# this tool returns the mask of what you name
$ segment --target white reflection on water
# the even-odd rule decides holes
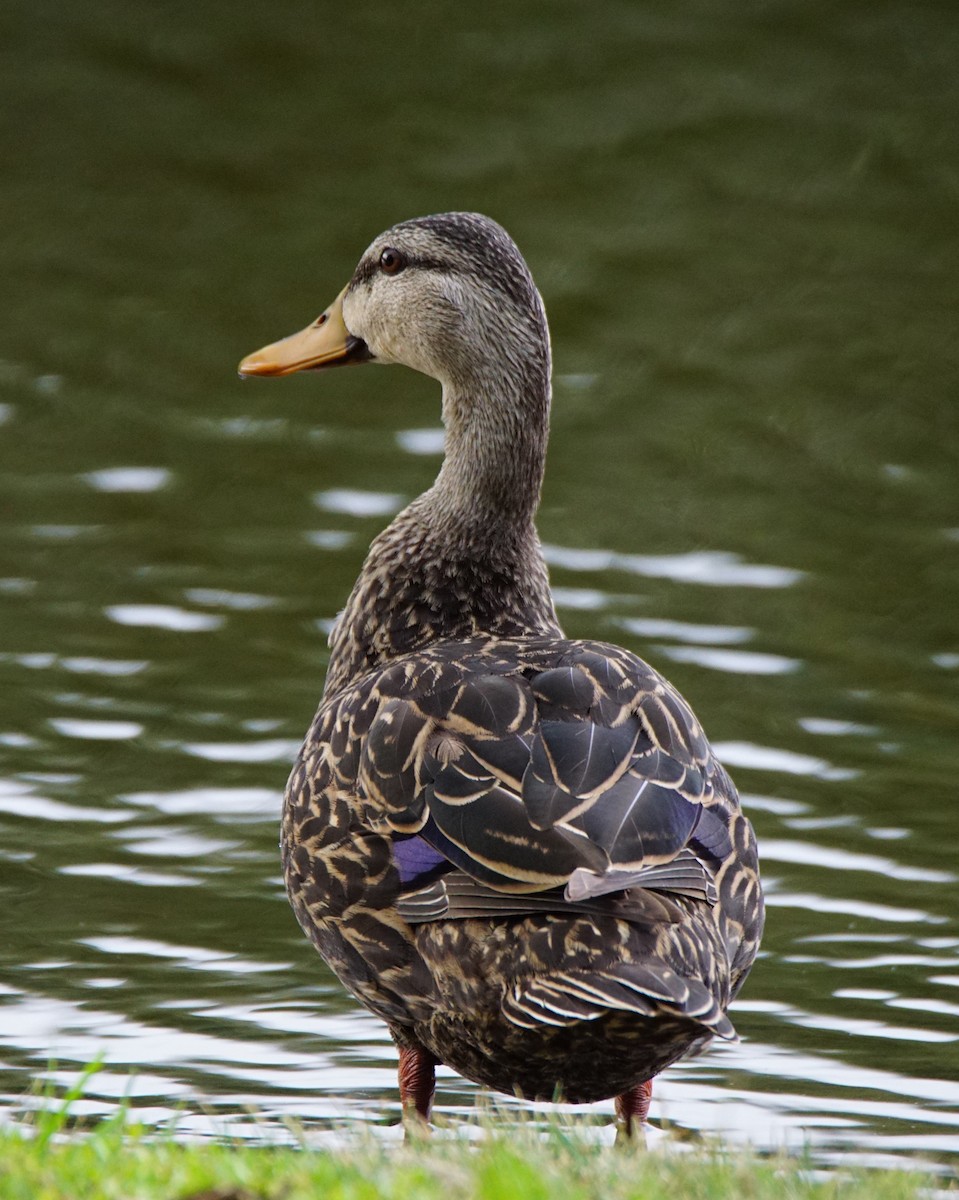
[[[737,554],[725,551],[695,551],[670,555],[627,554],[599,549],[579,549],[544,543],[543,551],[547,564],[575,571],[602,572],[610,570],[619,570],[651,578],[666,578],[681,582],[724,587],[784,588],[794,585],[803,577],[804,571],[774,565],[745,563]]]
[[[379,1058],[390,1045],[383,1024],[364,1010],[358,1009],[347,1014],[324,1014],[316,1010],[315,1006],[301,1002],[290,1002],[265,1005],[239,1004],[211,1006],[204,1010],[203,1017],[221,1020],[227,1019],[271,1031],[302,1034],[350,1045],[352,1053],[364,1054]]]
[[[867,957],[851,956],[847,958],[833,958],[822,956],[790,955],[789,962],[814,962],[823,964],[835,969],[878,970],[888,970],[902,966],[927,967],[952,966],[955,962],[954,956],[940,957],[903,952],[880,954]]]
[[[899,923],[913,922],[932,923],[943,923],[949,918],[931,914],[920,909],[894,906],[846,898],[829,898],[811,893],[781,892],[776,890],[773,881],[764,880],[767,908],[782,907],[798,908],[812,913],[835,914]]]
[[[133,814],[121,810],[74,805],[36,795],[30,785],[0,779],[0,811],[22,817],[60,823],[75,822],[118,823],[130,820]]]
[[[192,969],[224,969],[230,974],[256,974],[283,970],[290,965],[282,961],[262,962],[242,959],[232,953],[201,947],[178,945],[155,940],[121,935],[106,936],[78,939],[78,944],[88,946],[103,953],[113,955],[138,955],[150,958],[173,960],[182,966]]]
[[[183,597],[190,602],[201,606],[220,607],[242,611],[251,611],[275,606],[279,602],[276,597],[251,593],[244,593],[206,587],[202,588],[186,588]]]
[[[354,540],[354,535],[348,531],[324,529],[308,531],[303,535],[308,543],[319,548],[327,550],[340,550]]]
[[[215,743],[182,743],[179,748],[186,754],[214,762],[260,763],[265,762],[292,762],[301,746],[301,739],[264,739],[259,741]]]
[[[148,660],[119,660],[86,656],[61,658],[58,663],[68,671],[79,674],[96,674],[111,677],[123,677],[138,674],[149,666]]]
[[[841,781],[853,778],[859,773],[854,770],[835,767],[826,760],[777,747],[765,747],[742,741],[727,741],[712,744],[717,756],[725,765],[795,775],[809,775],[831,781]]]
[[[32,536],[41,539],[57,541],[70,541],[103,531],[103,525],[50,524],[48,525],[34,525],[29,529]]]
[[[400,494],[353,489],[331,489],[318,493],[314,497],[315,504],[324,511],[343,513],[353,516],[362,517],[391,515],[401,507],[405,498]]]
[[[717,1048],[709,1053],[720,1061],[727,1055],[740,1051],[747,1061],[743,1065],[751,1075],[764,1075],[778,1083],[786,1079],[810,1081],[826,1087],[882,1093],[901,1099],[907,1097],[923,1102],[930,1100],[959,1109],[959,1081],[931,1077],[913,1078],[893,1071],[847,1063],[841,1057],[793,1050],[773,1044],[750,1040],[741,1047]],[[908,1119],[940,1124],[950,1122],[957,1128],[957,1148],[959,1148],[959,1111],[948,1113],[909,1107]],[[836,1101],[812,1094],[795,1097],[796,1104],[832,1107]],[[874,1102],[866,1096],[841,1098],[842,1105],[855,1105],[860,1112],[866,1113]],[[775,1089],[773,1096],[777,1104],[782,1093]],[[736,1003],[733,1012],[739,1011],[742,1004]],[[689,1062],[684,1069],[691,1069],[694,1064]]]
[[[606,593],[596,589],[560,587],[554,586],[550,589],[557,608],[567,608],[582,611],[599,611],[609,604],[610,598]]]
[[[59,657],[55,652],[40,651],[19,654],[0,651],[0,662],[8,662],[31,669],[44,670],[59,667],[72,673],[81,675],[92,674],[110,677],[123,677],[137,674],[150,665],[147,660],[126,660],[102,658],[93,656],[77,656]]]
[[[888,1000],[889,1007],[898,1008],[923,1012],[959,1017],[959,1005],[927,997],[917,999],[902,997],[895,997]]]
[[[67,717],[51,717],[48,722],[58,733],[65,737],[95,740],[128,740],[139,736],[145,728],[139,722]]]
[[[445,430],[441,427],[431,427],[427,428],[417,428],[398,431],[396,435],[396,441],[403,450],[414,455],[430,456],[443,454],[445,447]]]
[[[901,1041],[913,1041],[933,1043],[951,1043],[959,1040],[959,1034],[949,1034],[941,1031],[887,1024],[876,1020],[822,1014],[802,1013],[786,1018],[795,1024],[808,1028],[831,1031],[836,1031],[861,1037],[882,1038]]]
[[[35,591],[37,585],[36,580],[19,577],[5,577],[0,579],[0,595],[22,596],[27,595]]]
[[[885,1001],[895,998],[897,993],[881,989],[861,988],[840,988],[833,991],[833,996],[840,999],[848,999]]]
[[[151,492],[159,490],[168,484],[172,476],[168,469],[153,467],[119,467],[99,470],[84,474],[81,478],[96,490],[109,493],[116,492]]]
[[[283,417],[262,418],[243,415],[229,418],[217,418],[202,416],[193,418],[192,423],[197,431],[216,437],[224,436],[229,438],[274,441],[289,436],[289,422]]]
[[[825,1146],[843,1146],[841,1161],[847,1168],[855,1158],[864,1165],[878,1165],[880,1151],[891,1151],[907,1143],[928,1151],[955,1153],[959,1148],[959,1134],[953,1132],[915,1133],[922,1125],[956,1128],[959,1112],[941,1112],[902,1101],[898,1083],[923,1084],[928,1081],[906,1081],[890,1073],[882,1079],[870,1078],[862,1085],[888,1095],[890,1099],[847,1098],[840,1094],[810,1095],[785,1089],[781,1081],[799,1068],[798,1080],[838,1088],[857,1086],[855,1069],[820,1057],[795,1055],[790,1058],[775,1055],[774,1048],[755,1047],[749,1063],[752,1072],[769,1076],[775,1088],[768,1094],[735,1086],[727,1090],[702,1083],[687,1085],[681,1070],[657,1083],[653,1106],[665,1120],[722,1133],[725,1138],[767,1148],[801,1153],[815,1147],[819,1159],[829,1158]],[[865,1125],[868,1120],[883,1123],[884,1131],[873,1136]],[[902,1159],[891,1159],[887,1165],[903,1167]],[[764,1048],[771,1052],[765,1062]],[[934,1089],[939,1081],[929,1080]]]
[[[242,843],[224,839],[215,839],[180,828],[147,829],[138,827],[122,831],[120,835],[124,842],[124,848],[130,853],[155,857],[169,857],[175,859],[193,858],[198,859],[208,858],[212,862],[215,856],[223,856],[236,849]]]
[[[2,1006],[3,1026],[0,1030],[0,1045],[15,1045],[31,1049],[44,1058],[86,1064],[96,1056],[95,1046],[101,1048],[105,1062],[136,1067],[142,1064],[196,1066],[232,1074],[231,1069],[238,1064],[297,1066],[305,1057],[262,1040],[254,1042],[209,1035],[165,1026],[152,1026],[123,1014],[103,1011],[54,997],[32,995]]]
[[[198,815],[215,819],[225,817],[242,817],[279,821],[283,793],[277,789],[246,787],[198,787],[190,790],[170,792],[137,792],[120,797],[120,801],[142,807],[150,807],[169,815]]]
[[[783,817],[790,817],[809,811],[809,806],[800,801],[778,797],[761,795],[754,793],[740,791],[741,799],[745,808],[768,812]]]
[[[178,888],[199,886],[204,881],[200,878],[169,872],[148,871],[138,867],[108,862],[98,863],[93,862],[59,867],[59,873],[66,876],[100,878],[122,883],[130,883],[146,887],[157,887]]]
[[[708,668],[734,674],[775,675],[798,671],[802,665],[800,660],[768,653],[701,646],[680,646],[656,645],[655,652],[672,660],[684,663],[691,663]]]
[[[741,644],[750,640],[753,635],[753,629],[745,627],[697,624],[677,620],[657,618],[625,618],[618,623],[625,629],[639,636],[649,638],[671,638],[681,642],[696,644],[727,645]]]
[[[218,629],[224,624],[225,618],[221,615],[193,612],[177,606],[152,604],[124,604],[108,606],[104,611],[110,620],[121,625],[156,628],[180,632],[200,632]]]
[[[799,841],[764,838],[762,846],[762,858],[777,861],[788,862],[843,871],[851,870],[877,873],[886,877],[910,882],[950,883],[958,877],[952,872],[922,867],[913,867],[900,864],[886,857],[855,852],[845,848],[840,849]]]
[[[827,736],[836,736],[857,735],[870,737],[878,735],[879,731],[878,727],[850,721],[816,717],[799,718],[798,724],[806,731],[815,734]]]

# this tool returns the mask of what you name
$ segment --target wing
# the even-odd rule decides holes
[[[597,643],[554,642],[537,644],[493,643],[488,647],[440,646],[396,663],[350,696],[329,741],[339,772],[360,802],[362,824],[393,835],[397,861],[414,920],[475,914],[476,905],[503,915],[588,904],[633,889],[651,889],[715,901],[711,875],[730,851],[726,800],[735,805],[735,792],[716,762],[694,716],[680,696],[649,666],[620,648]],[[453,896],[443,875],[456,871],[474,890]]]
[[[441,919],[529,915],[533,913],[555,913],[615,916],[645,923],[674,923],[682,919],[682,913],[667,896],[657,896],[656,892],[693,897],[711,904],[716,901],[716,890],[706,867],[687,850],[671,864],[650,867],[616,880],[606,895],[571,900],[568,887],[518,895],[489,887],[460,870],[452,869],[447,859],[415,835],[395,848],[395,858],[401,865],[401,877],[408,885],[396,906],[399,912],[411,925]],[[404,874],[404,869],[413,860],[419,860],[415,875]]]

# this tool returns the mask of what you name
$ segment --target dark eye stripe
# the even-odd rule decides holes
[[[452,274],[453,269],[450,264],[437,260],[424,257],[407,256],[405,260],[404,271],[415,270],[434,270]],[[361,262],[354,273],[350,283],[351,288],[367,282],[383,272],[378,258],[372,260],[368,259]]]

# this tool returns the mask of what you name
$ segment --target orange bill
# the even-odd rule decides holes
[[[237,368],[241,377],[258,376],[282,376],[305,370],[316,369],[369,359],[370,355],[364,342],[350,334],[343,319],[342,304],[345,288],[324,313],[308,327],[282,340],[266,346],[244,358]]]

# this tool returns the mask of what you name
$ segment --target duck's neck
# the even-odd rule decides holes
[[[445,384],[443,399],[443,414],[446,433],[444,462],[434,485],[422,498],[423,507],[451,531],[457,529],[495,530],[500,534],[532,525],[539,502],[544,471],[550,403],[549,379],[531,369],[517,381],[510,378],[473,380]]]
[[[544,353],[523,364],[512,363],[499,376],[489,373],[445,383],[442,403],[447,442],[444,462],[434,486],[418,498],[375,540],[346,607],[331,636],[331,656],[325,691],[328,696],[371,668],[438,642],[492,636],[501,638],[560,634],[534,522],[544,471],[550,395],[548,343]]]

